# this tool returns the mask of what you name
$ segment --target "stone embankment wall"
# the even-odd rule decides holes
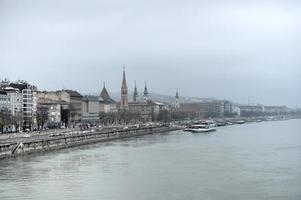
[[[71,147],[85,144],[94,143],[98,142],[131,137],[149,134],[170,131],[175,130],[178,128],[164,127],[146,127],[148,128],[130,129],[117,131],[103,132],[99,132],[71,135],[52,137],[47,137],[36,140],[21,142],[18,143],[0,144],[0,159],[31,153],[41,152],[46,151],[59,149]]]

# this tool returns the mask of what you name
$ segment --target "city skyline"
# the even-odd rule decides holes
[[[215,100],[230,101],[235,104],[240,105],[248,105],[277,106],[287,106],[292,109],[299,108],[296,104],[295,107],[283,104],[272,104],[268,105],[261,102],[253,102],[249,95],[246,102],[242,102],[234,101],[231,99],[211,97],[188,96],[183,96],[179,95],[179,90],[177,87],[175,91],[175,96],[172,94],[162,94],[155,92],[151,92],[147,91],[147,95],[155,100],[161,101],[169,104],[173,104],[176,97],[182,99],[180,102],[183,103],[190,103],[197,102],[210,101]],[[127,98],[129,102],[135,102],[135,101],[133,96],[136,90],[138,101],[144,101],[145,90],[147,90],[147,81],[144,81],[143,87],[137,87],[137,82],[135,79],[134,84],[134,88],[127,88],[126,90],[128,91]],[[108,87],[107,86],[105,80],[99,90],[88,93],[89,92],[83,92],[79,91],[82,95],[91,96],[98,96],[101,90],[101,94],[105,88],[106,92]],[[67,90],[79,92],[76,88],[61,88],[50,90],[44,89],[46,90],[42,90],[34,84],[33,86],[37,87],[38,91],[42,92],[53,91],[58,91]],[[109,92],[115,100],[122,102],[122,97],[119,92],[114,91],[112,92],[109,88],[108,90]],[[125,65],[123,64],[122,70],[123,68],[121,83],[121,90],[123,90],[124,82],[127,86],[126,79],[126,74]],[[15,81],[27,82],[30,86],[31,85],[30,81],[26,80],[10,80],[6,78],[5,79],[13,84]],[[138,85],[141,86],[143,85]]]
[[[1,26],[0,41],[0,61],[1,79],[6,77],[12,80],[24,79],[38,86],[40,90],[74,89],[82,93],[95,93],[101,90],[103,80],[112,93],[118,93],[120,85],[120,72],[124,62],[126,66],[129,92],[133,90],[136,79],[139,92],[143,90],[143,84],[146,79],[152,93],[173,95],[178,87],[181,96],[211,97],[221,99],[228,99],[236,102],[247,103],[249,98],[254,102],[269,105],[287,105],[291,107],[300,106],[301,95],[300,42],[300,28],[298,24],[301,15],[298,11],[301,6],[300,2],[292,0],[288,1],[233,1],[225,3],[218,0],[209,2],[203,1],[189,1],[184,4],[168,1],[143,4],[133,0],[126,3],[119,2],[91,1],[89,5],[81,1],[60,1],[26,2],[0,1],[0,22]]]

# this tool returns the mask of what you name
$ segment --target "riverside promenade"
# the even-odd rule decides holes
[[[73,129],[65,130],[63,129],[61,130],[31,133],[11,134],[2,135],[0,138],[0,159],[1,159],[27,154],[47,151],[65,148],[104,141],[119,139],[138,136],[143,135],[169,131],[182,129],[181,127],[169,126],[151,126],[147,127],[119,129],[92,129],[80,131]]]

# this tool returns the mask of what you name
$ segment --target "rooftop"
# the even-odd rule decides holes
[[[63,90],[66,92],[72,97],[83,97],[79,92],[72,90]]]
[[[103,99],[104,103],[115,103],[115,102],[110,96],[105,86],[104,86],[100,94],[100,97]]]
[[[23,84],[19,83],[10,83],[9,86],[13,88],[16,88],[20,90],[23,90],[28,88],[28,84],[22,83]]]

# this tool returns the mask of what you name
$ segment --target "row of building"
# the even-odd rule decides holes
[[[86,95],[85,96],[76,91],[70,90],[46,91],[38,91],[36,87],[25,82],[9,83],[1,83],[0,96],[0,109],[2,122],[6,115],[7,121],[10,121],[10,129],[16,131],[22,129],[42,128],[46,125],[49,127],[72,126],[79,122],[83,122],[97,124],[101,123],[105,124],[120,123],[135,123],[162,120],[167,120],[167,118],[179,119],[190,118],[196,118],[248,116],[253,116],[283,114],[291,112],[286,106],[240,105],[234,104],[227,100],[214,100],[216,99],[193,103],[180,103],[180,98],[177,90],[173,103],[169,103],[155,102],[150,99],[147,84],[145,83],[143,95],[139,97],[136,82],[133,92],[133,97],[129,99],[125,68],[123,71],[120,95],[121,97],[120,102],[112,99],[104,84],[98,96]]]
[[[129,101],[125,70],[123,72],[121,91],[121,98],[120,102],[112,99],[104,84],[98,96],[87,95],[83,95],[76,91],[72,90],[44,91],[38,91],[36,87],[25,82],[9,83],[1,83],[0,98],[0,108],[2,115],[5,113],[9,114],[11,123],[9,129],[14,130],[39,128],[46,125],[49,127],[72,126],[79,122],[84,122],[97,124],[102,123],[110,124],[115,123],[146,122],[160,119],[160,113],[164,110],[171,110],[179,107],[179,97],[177,93],[176,97],[175,104],[169,105],[153,101],[149,98],[149,94],[146,83],[144,89],[143,96],[139,98],[136,84],[135,85],[133,97]],[[14,124],[13,120],[18,117],[19,124]]]
[[[179,110],[186,113],[189,113],[194,116],[202,117],[206,118],[211,117],[236,117],[234,116],[243,117],[259,116],[270,115],[288,114],[292,110],[285,106],[275,106],[253,105],[243,105],[235,104],[227,100],[213,100],[201,102],[180,104],[181,105]]]
[[[188,113],[193,116],[200,117],[208,118],[209,117],[218,117],[234,115],[238,115],[237,110],[230,101],[217,100],[213,100],[191,103],[182,103],[179,109],[181,112]]]

